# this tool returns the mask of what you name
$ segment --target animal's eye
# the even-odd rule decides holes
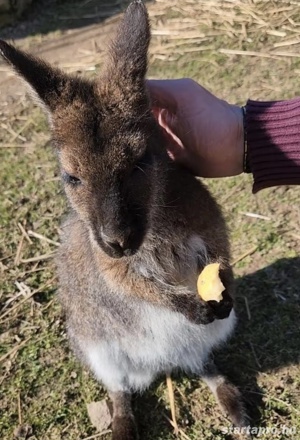
[[[74,186],[80,185],[82,183],[80,179],[75,176],[71,175],[64,171],[62,174],[62,177],[65,182],[66,183],[71,185]]]

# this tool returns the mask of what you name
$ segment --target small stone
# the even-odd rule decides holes
[[[103,399],[103,400],[87,404],[87,409],[88,415],[93,426],[100,432],[104,430],[108,429],[112,422],[112,416],[106,399]]]

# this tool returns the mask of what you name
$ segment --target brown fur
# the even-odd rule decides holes
[[[244,398],[238,388],[234,385],[219,372],[212,360],[207,363],[205,373],[203,374],[203,378],[212,391],[216,398],[224,414],[229,417],[229,418],[234,425],[241,428],[246,427],[250,425],[250,420],[247,414]]]
[[[113,436],[112,440],[129,440],[138,439],[138,434],[137,429],[132,411],[131,404],[131,395],[124,393],[110,393],[110,397],[113,403],[114,413],[112,426]]]
[[[235,426],[242,427],[247,426],[248,420],[246,413],[245,407],[242,396],[239,390],[235,386],[228,382],[224,381],[217,388],[216,392],[217,400],[227,416],[229,416]]]
[[[139,0],[129,6],[112,47],[104,70],[99,78],[93,82],[68,75],[0,40],[0,54],[29,84],[48,114],[61,168],[66,194],[71,206],[71,212],[63,227],[64,232],[57,262],[60,281],[60,298],[66,314],[70,339],[75,351],[83,362],[87,361],[83,348],[94,341],[122,341],[126,335],[139,337],[143,329],[139,319],[140,310],[148,304],[159,305],[162,309],[180,313],[193,323],[205,325],[217,319],[226,318],[233,307],[233,277],[229,262],[230,254],[226,227],[220,209],[205,187],[188,172],[171,161],[166,152],[163,136],[151,112],[151,106],[145,85],[145,79],[150,31],[146,9]],[[206,263],[221,262],[221,278],[226,288],[222,303],[206,303],[200,299],[196,291],[197,276]],[[118,440],[134,440],[137,435],[129,396],[126,391],[111,395],[114,405],[113,439]],[[230,416],[239,423],[239,396],[223,384],[218,388],[217,396],[222,406],[229,410]],[[201,248],[194,249],[193,237],[204,242],[206,255]]]

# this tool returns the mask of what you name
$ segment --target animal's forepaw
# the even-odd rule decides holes
[[[233,307],[233,303],[231,298],[227,297],[225,297],[222,301],[218,302],[214,301],[209,301],[208,303],[214,316],[215,316],[215,319],[224,319],[228,317]]]
[[[206,302],[202,301],[199,297],[193,297],[185,295],[179,296],[179,295],[174,298],[173,304],[175,307],[176,311],[182,314],[190,321],[196,324],[201,325],[199,324],[206,325],[210,323],[215,319],[213,311]]]

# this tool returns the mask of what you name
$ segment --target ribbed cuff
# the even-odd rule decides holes
[[[270,102],[259,102],[248,100],[246,107],[246,123],[248,147],[248,160],[250,168],[254,178],[253,194],[264,188],[280,185],[300,185],[300,98],[296,98],[291,100]]]

